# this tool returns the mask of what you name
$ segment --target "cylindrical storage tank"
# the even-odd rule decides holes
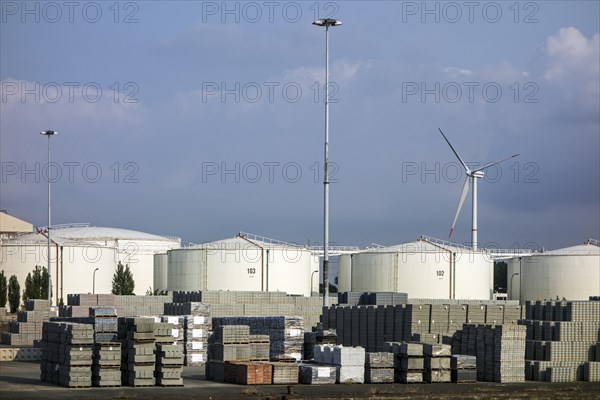
[[[351,278],[352,258],[352,254],[340,254],[338,261],[338,292],[346,292],[351,291]]]
[[[62,241],[57,238],[51,249],[51,275],[53,304],[59,305],[61,298],[66,305],[68,294],[77,293],[110,293],[112,288],[112,279],[118,259],[117,250],[113,248],[72,241]],[[15,274],[20,285],[21,291],[25,290],[25,281],[28,274],[33,272],[35,266],[48,267],[47,242],[45,237],[37,238],[33,234],[26,237],[22,237],[3,242],[0,267],[8,278]]]
[[[314,282],[318,277],[318,272],[311,276],[312,272],[318,269],[318,263],[310,250],[299,246],[267,242],[239,236],[234,238],[168,251],[168,290],[177,291],[210,290],[253,291],[280,291],[309,297],[314,287]]]
[[[508,295],[509,299],[525,301],[530,300],[554,300],[558,299],[575,300],[588,300],[590,296],[600,296],[600,247],[590,241],[586,244],[562,249],[533,254],[529,256],[511,258],[508,262],[507,275]]]
[[[474,251],[466,248],[444,246],[424,240],[394,246],[375,249],[352,254],[350,291],[377,292],[405,292],[411,298],[462,299],[491,299],[493,285],[490,276],[493,270],[493,262],[487,253]]]
[[[77,293],[112,293],[112,279],[118,263],[128,265],[133,275],[135,285],[134,294],[142,295],[154,286],[154,254],[163,253],[168,250],[180,246],[180,239],[171,237],[160,236],[121,228],[95,227],[83,224],[64,226],[53,226],[50,233],[52,245],[51,260],[53,265],[51,273],[53,288],[53,304],[58,304],[62,294],[64,303],[68,294]],[[36,265],[47,266],[47,235],[40,233],[29,233],[2,241],[1,247],[0,268],[4,269],[7,277],[16,274],[22,289],[27,275]]]
[[[153,290],[159,293],[167,290],[168,284],[167,274],[168,268],[168,257],[167,253],[160,253],[154,255],[154,263]]]

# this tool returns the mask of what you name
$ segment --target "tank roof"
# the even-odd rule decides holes
[[[162,241],[167,241],[179,243],[181,239],[174,237],[162,236],[128,229],[109,227],[81,226],[71,226],[67,227],[52,227],[51,232],[51,240],[59,244],[71,241],[80,242],[104,240],[108,241],[121,240]],[[42,243],[47,241],[47,237],[39,232],[35,232],[17,236],[6,241],[6,243]],[[40,231],[44,232],[47,230],[43,229]]]

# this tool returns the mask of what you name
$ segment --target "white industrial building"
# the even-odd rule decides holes
[[[600,296],[600,248],[599,241],[590,239],[585,244],[559,249],[515,257],[508,260],[507,276],[508,292],[509,299],[525,301],[530,300],[554,300],[558,299],[577,300],[588,300],[590,296]]]
[[[350,254],[341,254],[339,262],[339,273],[338,282],[340,291],[377,292],[405,292],[411,298],[462,299],[478,299],[487,300],[492,298],[493,288],[493,260],[486,251],[474,251],[467,247],[427,238],[423,238],[416,241],[388,247],[373,248]]]
[[[53,226],[51,230],[51,267],[53,303],[57,305],[61,298],[66,304],[66,295],[72,293],[110,293],[112,288],[112,280],[118,261],[130,266],[135,282],[135,294],[144,294],[153,287],[153,277],[154,255],[180,246],[180,238],[161,236],[127,229],[90,226],[86,224]],[[15,274],[23,290],[27,274],[34,270],[35,265],[47,267],[47,240],[46,231],[41,230],[35,232],[17,235],[1,241],[0,269],[4,270],[7,277]]]
[[[311,296],[311,292],[318,291],[319,279],[319,268],[318,257],[314,256],[309,248],[250,235],[240,234],[233,238],[206,243],[172,250],[154,257],[154,287],[160,290],[181,291],[214,290],[247,291],[280,291],[295,295]]]

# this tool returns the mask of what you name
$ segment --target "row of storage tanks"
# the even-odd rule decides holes
[[[123,229],[82,226],[52,230],[51,258],[54,302],[70,293],[94,292],[107,293],[111,291],[113,275],[118,261],[129,265],[135,278],[135,294],[144,294],[149,290],[188,291],[205,290],[256,291],[283,291],[291,294],[309,296],[318,292],[320,277],[318,255],[310,248],[238,235],[232,238],[182,248],[179,239]],[[349,254],[340,254],[338,260],[338,287],[340,291],[384,292],[405,292],[412,298],[464,299],[492,299],[494,286],[493,259],[487,251],[473,251],[465,247],[439,243],[425,239],[394,246],[357,250]],[[596,240],[580,246],[508,259],[508,294],[510,299],[527,300],[565,298],[571,300],[583,299],[600,294],[600,248]],[[8,278],[15,273],[23,289],[26,276],[37,265],[47,265],[47,238],[43,232],[22,235],[2,240],[0,266]]]

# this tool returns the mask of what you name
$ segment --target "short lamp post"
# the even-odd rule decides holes
[[[95,270],[93,272],[93,294],[95,294],[95,276],[96,270],[97,272],[99,268],[95,268]]]
[[[319,270],[314,270],[316,271],[312,271],[311,276],[311,281],[310,279],[311,285],[311,291],[310,295],[312,298],[313,292],[313,282],[314,274],[319,272]]]
[[[513,296],[514,288],[513,283],[513,279],[516,275],[517,276],[521,274],[518,272],[511,274],[511,299]]]

